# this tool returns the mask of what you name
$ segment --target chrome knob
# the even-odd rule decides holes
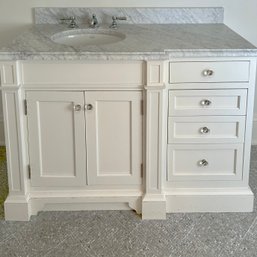
[[[73,106],[74,111],[76,111],[77,112],[82,110],[82,108],[80,104],[77,104]]]
[[[199,161],[198,160],[198,164],[200,167],[204,167],[208,165],[209,164],[207,160],[203,159]]]
[[[210,106],[212,102],[210,100],[206,99],[202,100],[201,99],[200,104],[203,106]]]
[[[207,69],[202,72],[203,76],[208,77],[212,76],[214,73],[214,71],[209,69]]]
[[[87,104],[86,107],[87,110],[92,110],[93,109],[93,105],[91,104]]]
[[[210,129],[207,127],[203,127],[199,129],[199,132],[202,134],[206,134],[210,132]]]

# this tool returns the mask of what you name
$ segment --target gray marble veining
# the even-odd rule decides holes
[[[127,16],[127,21],[119,21],[120,23],[127,24],[178,24],[205,23],[203,24],[212,23],[223,23],[224,15],[224,9],[220,7],[192,8],[87,8],[83,7],[79,8],[47,8],[39,7],[34,9],[35,23],[38,24],[59,24],[61,18],[75,16],[78,23],[81,24],[88,24],[92,14],[96,14],[100,23],[110,24],[113,16]]]
[[[148,60],[159,59],[163,60],[175,57],[185,57],[200,56],[204,57],[211,56],[257,56],[257,50],[254,46],[223,24],[140,24],[124,24],[120,25],[117,31],[126,35],[125,39],[115,43],[100,45],[88,45],[77,47],[67,46],[55,43],[50,38],[56,33],[68,30],[67,25],[45,24],[33,26],[29,29],[21,33],[12,43],[7,46],[0,49],[0,60],[83,60],[87,59],[98,60]],[[111,29],[107,26],[101,26],[98,31],[102,30],[106,32]],[[90,30],[87,25],[79,26],[86,30]]]

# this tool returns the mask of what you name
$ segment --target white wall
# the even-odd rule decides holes
[[[257,46],[257,17],[256,13],[257,9],[257,0],[108,0],[110,1],[104,0],[0,0],[0,46],[14,37],[23,27],[28,26],[33,23],[33,15],[32,8],[35,7],[214,7],[221,6],[225,8],[225,24],[243,36]],[[256,103],[255,112],[255,126],[254,130],[256,131],[254,138],[257,145],[257,105]],[[1,142],[1,127],[0,129],[0,144]],[[257,98],[257,92],[256,94],[256,100]]]
[[[228,0],[224,2],[225,14],[225,22],[228,26],[251,42],[252,43],[257,46],[257,17],[256,13],[257,9],[257,0],[234,0],[232,1]],[[257,89],[256,87],[255,102],[254,127],[253,128],[253,144],[257,144]]]

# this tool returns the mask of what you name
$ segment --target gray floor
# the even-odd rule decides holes
[[[257,256],[257,204],[255,203],[254,213],[180,214],[169,214],[166,221],[143,221],[133,211],[61,212],[44,212],[32,218],[31,222],[12,222],[0,221],[0,257],[42,257],[56,257],[113,256],[121,257],[130,256],[135,257],[139,256],[178,257],[182,256],[189,257],[253,257]],[[250,182],[252,189],[257,197],[257,147],[253,147],[252,156]]]

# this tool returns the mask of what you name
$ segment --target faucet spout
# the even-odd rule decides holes
[[[95,14],[94,15],[93,13],[92,18],[90,22],[90,27],[93,28],[98,28],[99,27],[99,23],[97,18]]]

